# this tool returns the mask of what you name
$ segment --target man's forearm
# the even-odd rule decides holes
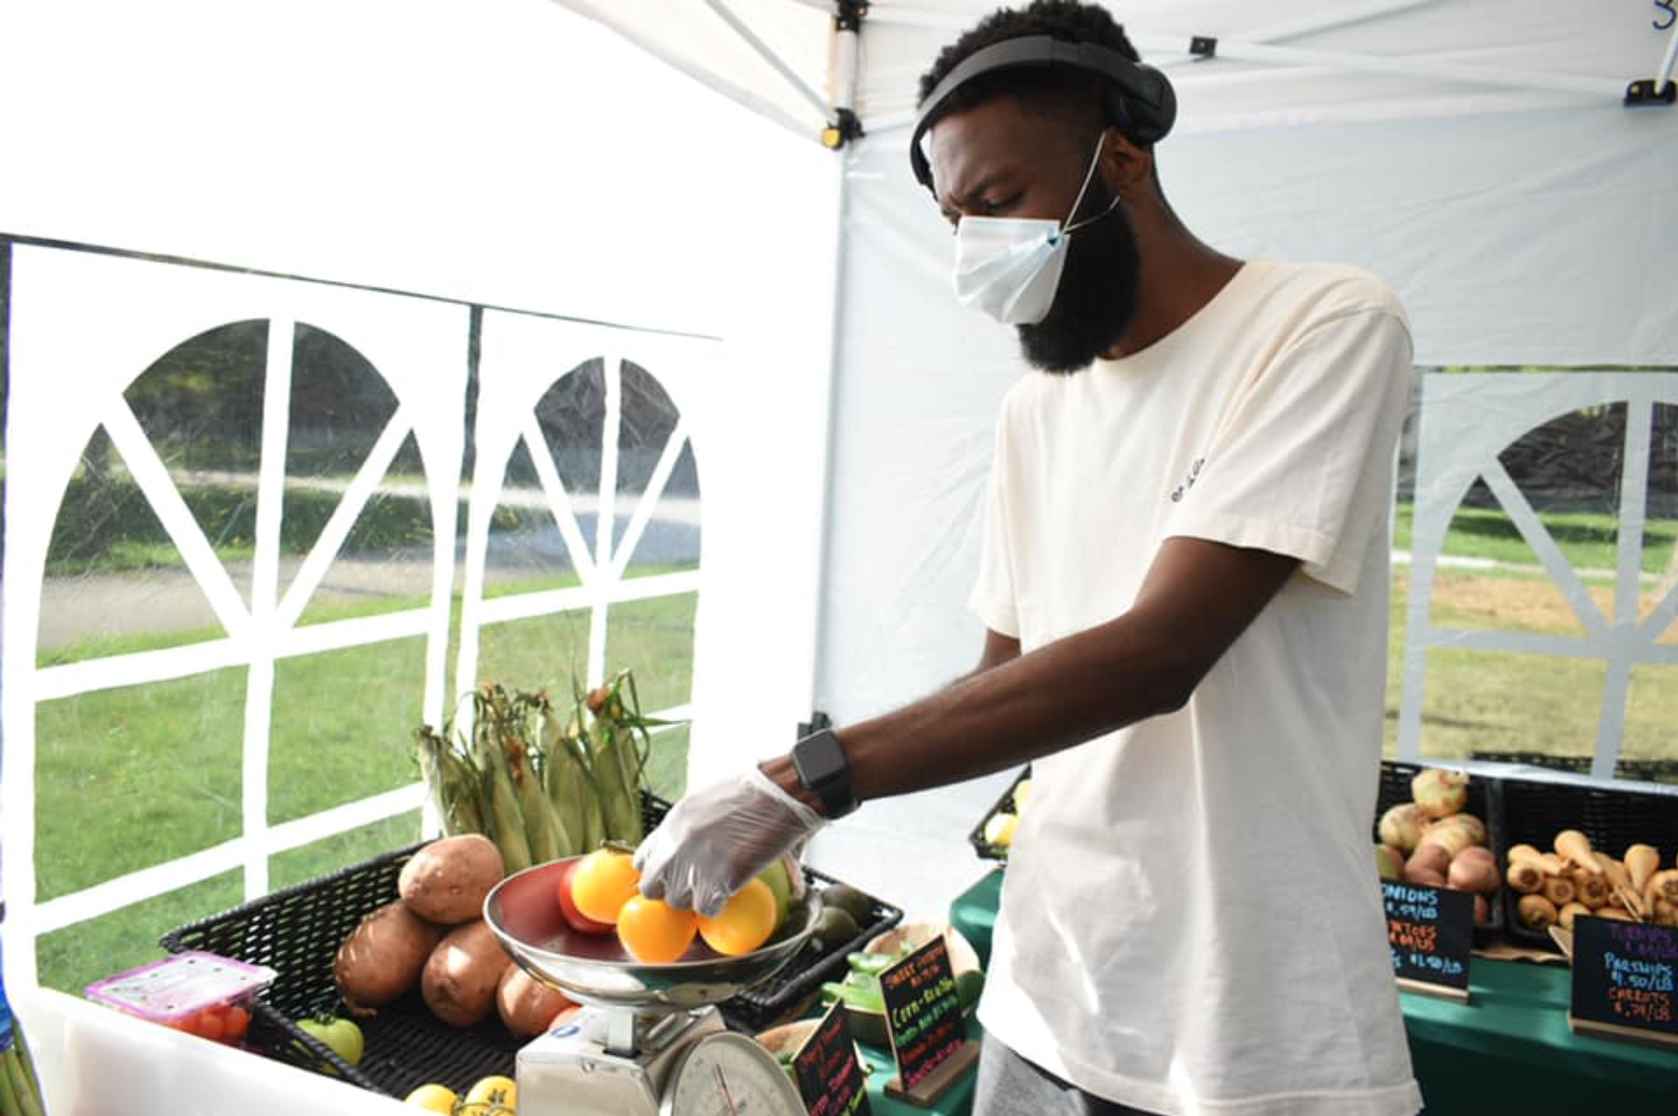
[[[1132,609],[1123,615],[969,675],[937,693],[885,715],[839,728],[855,797],[859,801],[928,789],[1012,767],[1183,705],[1208,670],[1298,567],[1296,559],[1191,539],[1173,539],[1164,545]],[[764,771],[784,788],[810,802],[787,758],[765,762]]]

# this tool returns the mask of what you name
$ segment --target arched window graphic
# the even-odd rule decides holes
[[[484,321],[457,688],[491,679],[519,688],[593,686],[623,668],[634,671],[644,712],[673,721],[690,713],[701,538],[698,471],[688,426],[674,394],[681,379],[692,377],[704,341],[634,335],[486,312]],[[650,773],[656,790],[678,794],[685,780],[686,729],[678,728],[655,735]]]
[[[1678,373],[1572,372],[1561,374],[1449,374],[1428,376],[1424,382],[1398,747],[1399,758],[1468,758],[1481,735],[1497,738],[1490,754],[1509,752],[1550,765],[1586,770],[1596,778],[1633,777],[1657,755],[1670,766],[1671,701],[1678,693],[1678,565],[1673,536],[1678,519],[1678,446],[1673,419],[1678,403]],[[1595,524],[1592,538],[1563,509],[1541,508],[1510,467],[1517,446],[1543,441],[1542,433],[1588,413],[1605,432],[1595,483],[1606,494],[1599,513],[1575,517]],[[1440,592],[1443,581],[1474,577],[1473,560],[1453,558],[1446,543],[1454,523],[1459,531],[1492,528],[1521,549],[1509,563],[1523,580],[1522,607],[1489,599],[1479,606]],[[1434,701],[1452,685],[1471,688],[1488,709],[1517,710],[1527,731],[1498,732],[1499,725],[1447,722],[1433,712]],[[1456,744],[1430,741],[1429,729],[1456,733]],[[1517,657],[1520,670],[1503,669]]]
[[[411,727],[442,711],[459,474],[467,308],[193,268],[20,247],[13,256],[13,298],[6,528],[4,865],[10,952],[35,955],[41,982],[68,990],[154,955],[157,933],[417,836],[421,796],[409,754]]]

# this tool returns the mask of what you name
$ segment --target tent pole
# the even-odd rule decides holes
[[[824,654],[830,609],[827,587],[829,571],[833,568],[834,542],[835,467],[839,437],[838,421],[839,379],[843,333],[844,288],[847,265],[845,226],[848,215],[849,192],[846,153],[837,151],[834,160],[837,182],[832,224],[830,317],[825,389],[825,413],[818,482],[821,500],[814,595],[809,694],[811,710],[832,710],[834,695],[821,692],[825,683]]]
[[[1673,27],[1669,32],[1669,41],[1662,60],[1655,75],[1653,87],[1653,92],[1658,95],[1672,78],[1675,62],[1678,62],[1678,22]]]
[[[824,118],[831,118],[831,107],[821,93],[804,81],[797,72],[760,38],[721,0],[705,0],[706,5],[779,74],[821,113]]]

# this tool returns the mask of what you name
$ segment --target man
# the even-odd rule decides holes
[[[1034,761],[1034,797],[1014,838],[981,1018],[986,1034],[976,1106],[980,1114],[1120,1112],[1396,1116],[1418,1110],[1370,851],[1382,727],[1392,465],[1412,373],[1403,312],[1380,282],[1346,267],[1232,260],[1198,240],[1173,214],[1159,187],[1153,143],[1169,130],[1174,106],[1162,75],[1147,69],[1103,7],[1040,0],[1023,11],[998,11],[946,49],[923,80],[917,169],[957,231],[957,297],[1016,325],[1031,372],[1010,391],[1000,415],[981,569],[971,603],[989,629],[978,669],[939,694],[885,715],[818,735],[738,779],[690,794],[639,851],[645,893],[712,910],[778,853],[862,800],[923,789]]]

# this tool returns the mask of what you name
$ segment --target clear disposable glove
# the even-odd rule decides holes
[[[800,844],[825,824],[827,819],[788,794],[753,765],[745,774],[687,794],[638,847],[633,860],[641,875],[640,892],[649,898],[660,898],[673,907],[690,908],[708,916],[718,914],[729,899],[780,855]]]

